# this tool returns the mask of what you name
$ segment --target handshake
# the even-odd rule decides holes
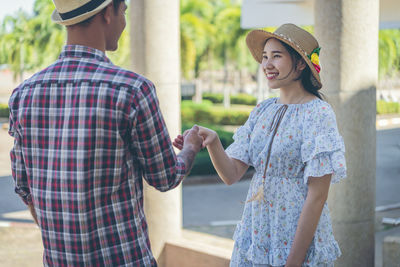
[[[219,139],[217,133],[214,131],[205,127],[195,125],[190,129],[185,131],[182,135],[178,135],[173,141],[173,145],[180,150],[187,148],[194,150],[197,154],[201,149],[213,144]]]

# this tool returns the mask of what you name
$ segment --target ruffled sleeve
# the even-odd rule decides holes
[[[307,110],[304,122],[303,135],[303,141],[301,147],[301,154],[302,160],[305,165],[304,174],[304,183],[307,183],[309,177],[321,177],[328,174],[332,174],[331,183],[336,183],[346,177],[345,146],[342,138],[338,131],[335,114],[329,104],[325,102],[318,102],[320,103],[324,103],[313,107],[313,109]]]
[[[260,113],[275,100],[270,98],[257,105],[251,112],[248,119],[245,124],[237,129],[233,137],[234,142],[226,149],[226,153],[231,157],[239,160],[250,166],[254,166],[251,160],[250,153],[250,144],[251,134],[253,130]]]

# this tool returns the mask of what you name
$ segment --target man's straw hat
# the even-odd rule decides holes
[[[266,41],[270,38],[275,38],[287,44],[300,54],[300,56],[305,60],[311,71],[311,76],[310,78],[313,85],[320,89],[322,86],[321,80],[319,74],[320,69],[319,60],[319,54],[320,46],[312,34],[293,24],[284,24],[275,30],[273,33],[262,30],[252,30],[247,36],[246,41],[247,45],[256,61],[261,64],[262,58],[262,54]]]
[[[66,25],[66,26],[76,24],[85,20],[91,17],[99,12],[112,2],[112,0],[53,0],[56,8],[52,14],[51,19],[55,22],[59,24]]]

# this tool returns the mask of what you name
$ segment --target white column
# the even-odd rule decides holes
[[[261,65],[262,64],[260,64],[257,71],[257,103],[259,103],[263,101],[267,98],[269,89],[267,85],[267,81],[264,70],[263,69]]]
[[[180,42],[179,19],[179,0],[132,0],[130,4],[131,20],[131,46],[133,70],[147,77],[155,84],[160,104],[171,138],[175,137],[181,131],[180,118]],[[181,187],[165,193],[159,192],[145,184],[144,197],[146,218],[149,226],[149,231],[152,250],[160,266],[164,266],[162,254],[165,242],[164,241],[181,236],[182,220]]]
[[[321,73],[323,85],[323,92],[328,96],[328,102],[332,104],[335,110],[340,131],[344,138],[346,149],[346,160],[348,171],[348,178],[339,184],[332,186],[328,202],[331,212],[335,237],[338,241],[343,254],[334,266],[361,266],[366,267],[374,265],[374,230],[376,151],[376,90],[378,66],[378,48],[379,0],[317,0],[315,4],[315,32],[321,47]]]

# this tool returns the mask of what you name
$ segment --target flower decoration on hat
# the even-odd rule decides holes
[[[319,73],[321,69],[319,62],[319,55],[321,47],[318,47],[314,49],[308,56],[317,72]]]

